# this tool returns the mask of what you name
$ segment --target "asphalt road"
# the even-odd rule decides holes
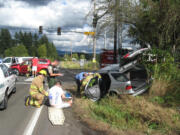
[[[24,106],[24,98],[28,93],[29,84],[19,84],[20,82],[16,85],[17,90],[15,94],[12,94],[9,98],[8,102],[8,106],[6,110],[0,111],[0,134],[3,135],[21,135],[24,131],[25,128],[28,123],[30,118],[31,118],[32,114],[35,109],[36,108],[32,108]]]
[[[48,113],[47,106],[44,105],[43,107],[36,109],[38,108],[30,107],[26,107],[24,104],[24,97],[28,95],[28,91],[31,81],[32,80],[24,77],[18,77],[18,80],[16,85],[17,89],[16,93],[11,95],[8,101],[8,107],[6,110],[0,111],[0,135],[26,135],[30,134],[35,135],[84,135],[100,135],[101,133],[90,129],[85,125],[80,122],[75,116],[71,108],[67,109],[64,109],[65,118],[65,122],[63,126],[52,126],[49,120],[48,119]],[[74,77],[76,73],[80,72],[79,70],[75,70],[71,71],[64,69],[59,70],[63,73],[64,73],[64,77],[60,79],[65,83],[74,83]],[[35,112],[39,112],[39,117],[34,116]],[[35,120],[37,117],[37,123]],[[32,127],[34,123],[35,127]]]

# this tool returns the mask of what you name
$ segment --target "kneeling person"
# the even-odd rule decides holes
[[[72,104],[72,99],[68,101],[67,100],[66,102],[62,100],[66,98],[65,95],[65,94],[61,86],[61,82],[59,79],[57,82],[56,80],[56,84],[49,90],[49,102],[52,107],[59,108],[66,108],[71,106]]]
[[[26,99],[26,106],[31,105],[35,106],[36,107],[40,107],[42,104],[44,100],[45,96],[48,96],[48,92],[44,90],[43,86],[43,82],[47,73],[45,70],[41,70],[38,74],[38,76],[34,78],[30,87],[29,94],[31,95],[27,98]]]

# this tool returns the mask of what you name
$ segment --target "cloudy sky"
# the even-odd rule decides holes
[[[91,31],[92,29],[89,24],[92,23],[87,21],[86,16],[91,8],[90,0],[0,0],[0,27],[8,27],[11,32],[13,31],[25,30],[31,32],[38,32],[38,27],[43,26],[44,32],[48,37],[55,45],[57,49],[65,51],[70,51],[72,47],[73,51],[81,51],[83,52],[92,51],[92,42],[91,38],[79,33],[69,32],[72,31],[83,32],[87,31]],[[97,50],[98,50],[104,47],[104,38],[97,40]],[[59,25],[62,29],[62,36],[56,36],[56,30]],[[112,49],[112,42],[110,43],[111,40],[109,39],[108,47]],[[11,29],[15,27],[17,29]]]

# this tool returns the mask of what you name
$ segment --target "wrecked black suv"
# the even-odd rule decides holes
[[[146,68],[141,64],[139,64],[139,61],[140,55],[149,50],[151,48],[147,47],[149,48],[143,48],[139,50],[129,53],[123,56],[120,61],[121,61],[119,66],[119,64],[114,64],[101,69],[97,72],[101,75],[101,78],[96,77],[91,79],[87,84],[85,87],[85,95],[91,99],[91,100],[96,101],[100,99],[103,96],[108,93],[113,94],[130,94],[134,96],[140,95],[141,94],[146,91],[149,87],[151,82],[151,77],[149,77]],[[92,84],[93,81],[93,86]]]

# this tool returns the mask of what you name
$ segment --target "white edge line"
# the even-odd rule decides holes
[[[31,84],[31,82],[27,83],[29,82],[16,82],[16,84]]]
[[[31,119],[25,129],[23,135],[32,135],[33,132],[37,122],[39,118],[41,112],[43,108],[43,106],[41,106],[41,107],[36,109],[31,118]]]

